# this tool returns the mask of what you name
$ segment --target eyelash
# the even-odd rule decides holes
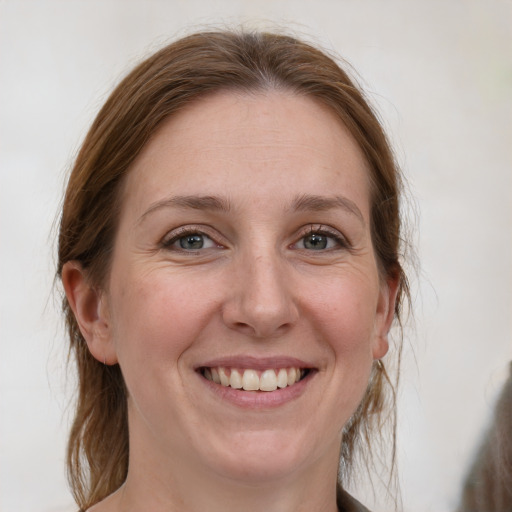
[[[189,226],[180,228],[173,232],[171,238],[164,238],[161,244],[162,248],[176,251],[186,253],[195,253],[199,252],[202,248],[195,250],[189,250],[177,247],[173,247],[174,244],[182,239],[186,238],[187,236],[198,235],[211,241],[218,247],[222,247],[222,245],[218,243],[210,236],[204,232],[204,228],[192,226]]]
[[[340,234],[339,232],[322,225],[310,225],[305,233],[302,234],[298,241],[291,245],[296,245],[303,240],[308,236],[316,235],[327,238],[332,240],[336,243],[337,247],[331,248],[327,248],[318,252],[325,252],[343,249],[347,250],[351,248],[351,245],[347,238]],[[300,249],[309,252],[316,252],[312,249],[301,248],[303,249]]]
[[[204,228],[197,226],[189,226],[180,228],[173,232],[171,238],[165,238],[161,243],[161,248],[190,254],[199,253],[204,247],[195,250],[173,247],[174,244],[188,236],[198,235],[209,240],[219,248],[223,248],[223,245],[215,241],[213,237],[204,232]],[[351,245],[347,238],[342,235],[338,232],[330,229],[322,225],[310,225],[301,235],[297,241],[290,245],[290,247],[296,246],[308,236],[317,235],[321,237],[325,237],[335,242],[338,247],[321,249],[317,252],[323,252],[344,249],[350,250]],[[316,252],[314,249],[308,249],[303,247],[298,249],[299,250],[310,252]]]

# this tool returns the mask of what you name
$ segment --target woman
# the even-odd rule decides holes
[[[358,439],[369,440],[384,411],[386,374],[381,359],[388,350],[388,335],[393,319],[400,320],[401,302],[408,285],[399,260],[400,223],[399,212],[400,177],[382,128],[358,89],[332,59],[311,46],[285,35],[214,32],[194,34],[167,46],[135,68],[116,88],[95,120],[82,147],[69,180],[60,227],[58,271],[66,294],[64,306],[72,349],[78,365],[79,397],[69,443],[68,464],[75,497],[82,510],[103,511],[364,510],[338,483],[338,467],[348,476]]]

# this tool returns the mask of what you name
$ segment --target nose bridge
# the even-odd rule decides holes
[[[277,249],[270,244],[257,244],[246,249],[240,256],[237,263],[238,268],[234,275],[237,281],[234,285],[235,294],[229,307],[229,313],[227,320],[232,328],[240,329],[255,337],[270,337],[277,336],[291,326],[298,318],[297,308],[294,299],[287,264]]]

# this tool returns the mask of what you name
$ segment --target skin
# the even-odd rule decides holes
[[[368,173],[363,155],[348,131],[327,109],[310,99],[276,91],[254,94],[220,93],[200,100],[164,123],[140,154],[124,183],[123,203],[108,283],[100,290],[89,285],[86,274],[76,261],[64,265],[63,284],[91,353],[102,362],[121,365],[129,393],[130,464],[127,481],[119,491],[91,509],[95,511],[214,511],[264,510],[269,511],[336,510],[335,491],[342,428],[353,413],[365,392],[373,360],[384,356],[388,348],[388,333],[393,316],[396,282],[380,277],[370,235],[370,207]],[[282,393],[280,400],[272,401],[272,392],[242,392],[247,399],[242,406],[221,392],[226,389],[207,381],[196,369],[220,358],[248,366],[255,361],[271,367],[295,357],[312,371],[296,393]],[[204,245],[198,250],[182,249],[184,227],[197,234]]]

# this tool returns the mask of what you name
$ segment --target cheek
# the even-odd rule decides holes
[[[340,280],[335,284],[325,285],[322,293],[318,293],[315,300],[315,330],[328,354],[332,365],[328,365],[325,371],[325,378],[328,383],[324,392],[325,414],[321,415],[330,425],[322,427],[337,435],[358,407],[367,389],[373,361],[372,349],[374,338],[376,303],[374,288],[368,280]]]
[[[316,304],[318,328],[324,333],[326,338],[338,357],[345,358],[359,355],[364,358],[368,357],[371,361],[377,303],[373,287],[369,286],[367,282],[360,284],[348,281],[337,284],[332,284],[324,290]]]
[[[191,286],[190,281],[160,272],[144,275],[136,279],[128,277],[114,289],[113,330],[117,353],[122,368],[134,362],[140,367],[144,361],[155,361],[160,365],[175,365],[183,352],[199,337],[204,324],[207,311],[214,301],[207,291],[213,287],[206,287],[200,291]]]

